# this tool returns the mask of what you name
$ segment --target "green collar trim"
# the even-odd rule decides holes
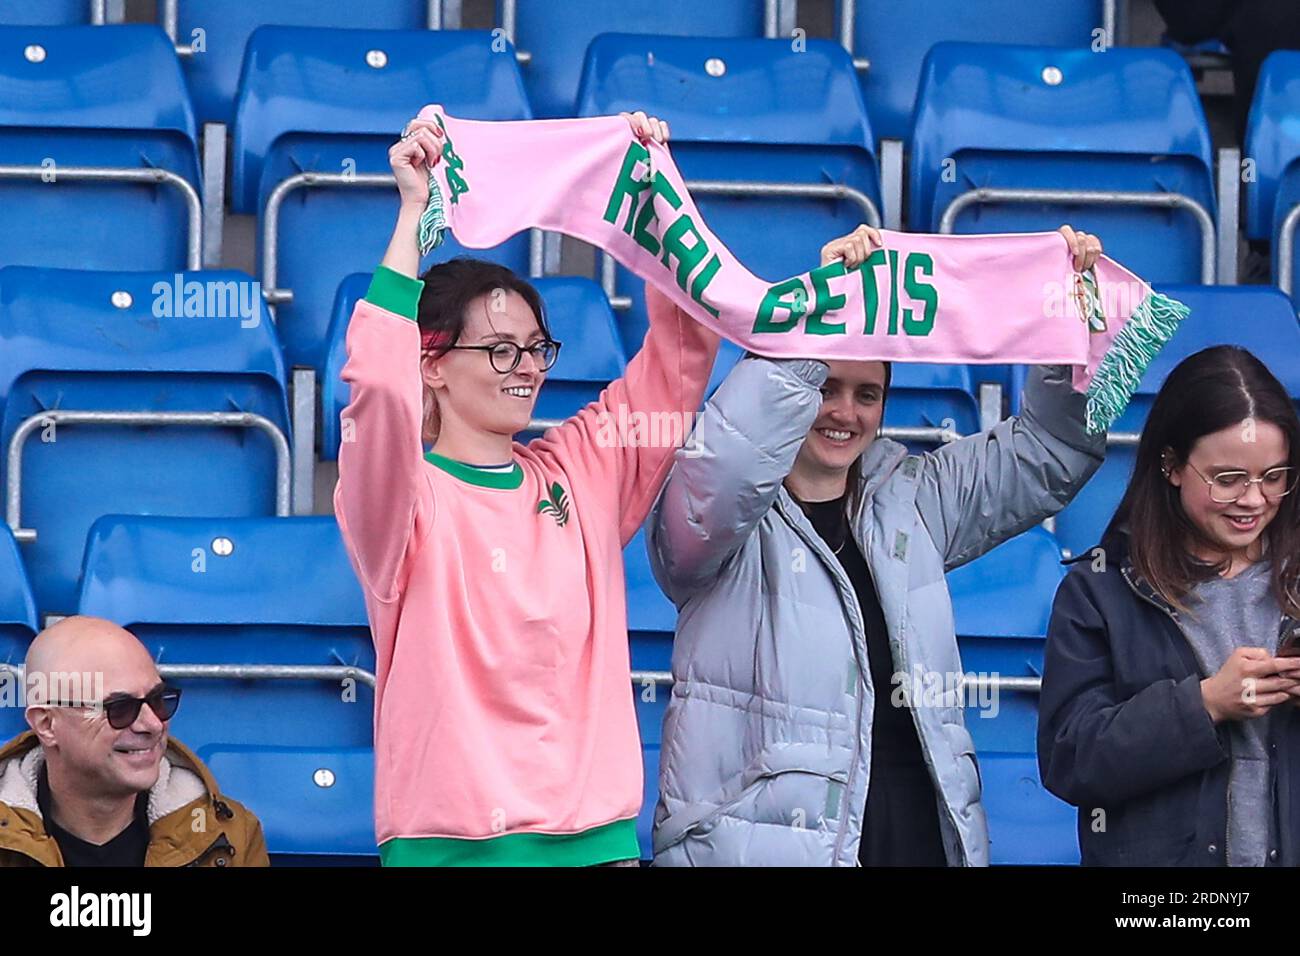
[[[485,471],[429,451],[425,456],[426,461],[456,478],[469,484],[493,489],[512,490],[519,488],[523,482],[523,470],[516,460],[513,464],[512,470],[505,472]]]

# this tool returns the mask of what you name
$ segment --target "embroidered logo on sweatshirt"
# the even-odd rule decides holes
[[[563,487],[558,482],[552,484],[550,490],[551,499],[544,497],[538,502],[536,513],[549,513],[554,517],[558,526],[563,527],[569,519],[569,500]]]

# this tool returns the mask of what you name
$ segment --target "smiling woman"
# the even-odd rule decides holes
[[[610,440],[609,421],[691,415],[699,408],[719,339],[648,286],[649,331],[642,349],[597,401],[527,445],[512,440],[525,429],[557,353],[536,289],[505,267],[464,258],[433,266],[419,280],[417,234],[428,197],[428,167],[444,158],[439,124],[415,120],[389,154],[402,198],[392,241],[367,295],[350,318],[344,374],[353,401],[342,413],[355,439],[342,444],[334,509],[365,594],[376,651],[376,830],[384,865],[592,865],[640,858],[635,823],[643,793],[641,752],[630,679],[622,552],[645,518],[671,464],[677,443]],[[663,125],[638,114],[627,119],[638,137],[666,137]]]
[[[1300,470],[1300,422],[1285,390],[1258,358],[1240,348],[1217,345],[1181,361],[1161,387],[1143,431],[1128,489],[1099,547],[1085,555],[1060,586],[1049,630],[1040,709],[1039,756],[1043,781],[1050,790],[1080,808],[1079,831],[1083,862],[1092,865],[1298,865],[1300,769],[1288,756],[1300,751],[1300,658],[1279,656],[1280,638],[1300,626],[1300,502],[1293,493]],[[1107,825],[1094,826],[1100,812]]]
[[[695,430],[700,456],[680,455],[652,517],[648,540],[654,571],[680,611],[673,651],[674,692],[667,709],[661,751],[661,800],[655,815],[656,865],[986,865],[989,845],[973,745],[953,693],[930,693],[927,688],[960,686],[964,680],[944,574],[1060,509],[1100,463],[1105,437],[1085,432],[1085,399],[1059,369],[1036,369],[1025,391],[1026,414],[918,457],[878,434],[892,373],[888,362],[748,358],[739,363],[710,400]],[[822,269],[850,270],[885,263],[879,231],[864,226],[822,248]],[[1078,268],[1091,268],[1102,251],[1099,239],[1062,227]],[[903,334],[925,334],[926,309],[919,305],[901,320]],[[898,333],[892,318],[875,326],[881,336]],[[915,283],[908,291],[918,304],[926,298]]]

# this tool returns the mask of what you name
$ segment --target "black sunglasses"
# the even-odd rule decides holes
[[[126,696],[114,696],[98,703],[56,702],[50,706],[73,708],[89,708],[102,711],[113,729],[127,729],[137,720],[142,706],[147,704],[160,721],[165,722],[169,721],[177,711],[181,696],[181,688],[164,685],[141,698]]]

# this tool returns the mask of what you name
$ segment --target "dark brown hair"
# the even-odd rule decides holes
[[[1288,441],[1287,464],[1300,469],[1300,421],[1285,389],[1260,360],[1241,347],[1222,345],[1204,349],[1179,362],[1159,390],[1141,435],[1130,483],[1103,540],[1119,530],[1127,531],[1133,566],[1152,588],[1175,607],[1184,608],[1183,600],[1195,584],[1225,570],[1227,561],[1211,566],[1193,556],[1193,546],[1216,547],[1186,515],[1177,490],[1161,471],[1166,450],[1172,455],[1171,465],[1182,466],[1199,438],[1249,421],[1274,423]],[[1296,561],[1300,540],[1297,511],[1299,495],[1282,497],[1277,514],[1262,533],[1272,567],[1272,588],[1282,610],[1293,615],[1300,613],[1300,561]]]
[[[850,516],[855,515],[859,504],[862,482],[861,463],[862,455],[854,460],[849,469],[846,481],[846,506],[847,512]],[[892,361],[881,361],[884,368],[884,378],[881,396],[881,427],[883,428],[884,407],[888,396],[888,392],[892,379]]]
[[[431,266],[421,277],[425,284],[417,307],[423,354],[442,356],[459,341],[466,324],[470,304],[479,296],[491,296],[499,290],[513,291],[521,296],[535,315],[541,333],[548,341],[552,338],[540,294],[532,284],[505,266],[484,260],[462,256]],[[429,389],[424,388],[423,440],[431,444],[438,432],[437,405]]]

